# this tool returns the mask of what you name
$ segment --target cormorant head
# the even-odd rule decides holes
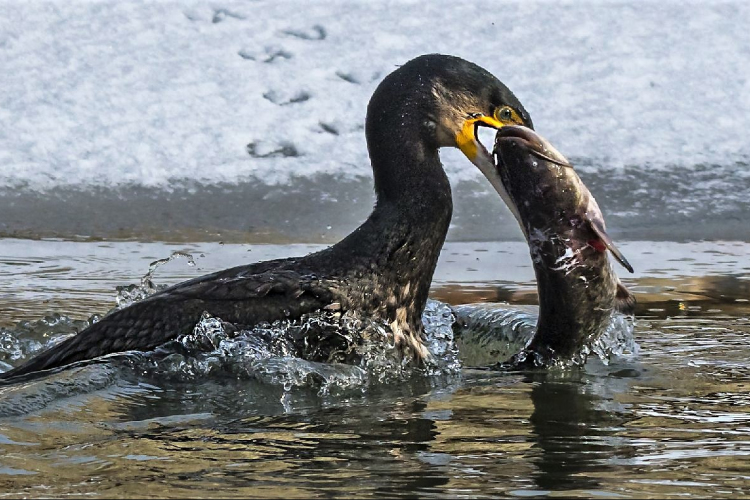
[[[455,147],[460,149],[469,160],[479,168],[505,200],[509,201],[495,167],[493,158],[478,138],[478,127],[487,127],[498,129],[506,125],[522,125],[533,129],[531,118],[520,102],[509,89],[492,74],[475,64],[457,57],[430,53],[411,60],[386,77],[375,92],[368,108],[368,132],[378,129],[404,126],[417,128],[424,144],[428,147]],[[371,137],[378,137],[374,132]]]
[[[485,147],[478,140],[477,133],[478,127],[488,127],[498,129],[505,125],[523,125],[533,129],[531,118],[513,93],[491,73],[472,63],[456,57],[439,55],[427,55],[413,60],[406,64],[439,64],[441,69],[431,77],[432,83],[431,93],[434,99],[431,106],[429,119],[435,126],[436,138],[440,147],[457,147],[474,163],[493,160]]]

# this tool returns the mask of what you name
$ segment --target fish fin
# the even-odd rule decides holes
[[[625,314],[633,314],[634,312],[637,301],[635,297],[623,284],[618,282],[615,297],[615,309],[619,312]]]
[[[606,232],[601,221],[592,219],[587,217],[590,226],[596,235],[621,265],[631,273],[635,272],[628,261],[615,245],[612,240]]]

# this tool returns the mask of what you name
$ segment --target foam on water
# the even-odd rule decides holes
[[[313,4],[296,0],[260,1],[107,3],[97,2],[0,2],[0,87],[0,185],[34,191],[62,186],[93,188],[135,184],[162,188],[253,179],[268,184],[285,184],[320,174],[348,177],[370,177],[363,131],[366,104],[377,83],[398,65],[421,53],[451,53],[478,62],[508,84],[530,111],[539,130],[574,162],[598,168],[637,165],[674,170],[701,164],[731,166],[750,158],[750,147],[742,134],[750,123],[750,67],[745,63],[750,49],[750,6],[745,2],[652,2],[545,2],[473,3],[401,1],[378,5],[337,1]],[[453,180],[480,176],[457,154],[447,154],[446,165]]]

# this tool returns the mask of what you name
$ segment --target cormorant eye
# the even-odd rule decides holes
[[[504,121],[511,121],[513,116],[513,113],[511,108],[506,106],[506,107],[501,108],[497,113],[499,120]]]

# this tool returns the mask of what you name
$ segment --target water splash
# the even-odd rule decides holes
[[[574,366],[584,366],[593,353],[601,363],[606,366],[619,358],[625,358],[636,356],[640,350],[634,336],[634,327],[635,323],[633,315],[625,315],[621,313],[613,312],[605,329],[600,335],[591,338],[579,348],[577,352],[569,359],[555,359],[551,364],[545,362],[540,354],[533,352],[526,352],[522,354],[536,356],[535,365],[562,368],[568,368]]]
[[[0,368],[4,371],[11,368],[10,362],[15,362],[29,357],[39,351],[49,348],[84,329],[99,320],[102,316],[94,315],[86,320],[78,320],[56,313],[52,313],[38,320],[32,321],[21,321],[11,328],[0,328]]]
[[[453,309],[445,303],[432,300],[428,300],[422,316],[422,320],[425,330],[425,343],[431,356],[426,365],[426,370],[433,375],[458,373],[462,366],[459,354],[459,348],[456,342],[453,326],[456,320]]]
[[[454,307],[453,311],[456,317],[456,323],[454,327],[461,359],[465,366],[482,367],[505,361],[523,349],[531,339],[534,333],[537,319],[536,308],[517,306],[509,307],[496,304],[469,304]]]
[[[536,355],[536,353],[524,350],[533,337],[538,317],[538,308],[526,306],[501,306],[494,304],[470,304],[455,307],[457,340],[461,355],[461,359],[465,366],[487,366],[508,361],[512,357],[520,353],[516,361],[523,362],[526,358],[521,356]],[[555,360],[551,366],[562,368],[574,366],[583,366],[593,353],[606,365],[616,358],[638,355],[639,347],[634,338],[634,318],[614,312],[602,334],[581,346],[577,353],[569,359]],[[533,362],[539,366],[550,366],[540,357],[540,362]]]
[[[116,287],[117,294],[115,299],[117,304],[115,310],[124,308],[136,302],[140,301],[157,292],[167,288],[167,285],[154,283],[153,276],[156,270],[161,266],[178,258],[186,258],[188,266],[196,266],[194,258],[191,254],[180,251],[175,251],[168,257],[151,262],[148,271],[141,279],[139,284],[133,284]]]
[[[102,316],[97,314],[91,316],[85,320],[77,320],[58,313],[53,313],[35,321],[21,321],[12,328],[0,328],[0,371],[6,371],[12,368],[14,362],[29,358],[36,353],[49,348],[84,329],[100,320]],[[121,309],[142,300],[167,287],[167,285],[155,284],[153,278],[155,271],[161,266],[178,258],[186,258],[188,266],[195,266],[195,260],[191,254],[179,251],[175,251],[168,257],[151,262],[147,273],[140,279],[140,283],[116,287],[116,306],[113,310]]]
[[[640,347],[634,337],[635,319],[633,316],[614,313],[610,319],[608,326],[602,335],[590,344],[583,347],[582,351],[589,351],[597,355],[600,360],[606,365],[614,358],[637,356],[640,351]]]
[[[453,317],[449,306],[432,301],[425,310],[425,341],[430,357],[424,364],[418,364],[410,358],[402,356],[395,347],[388,325],[350,313],[315,312],[296,320],[280,320],[273,323],[264,323],[247,330],[237,330],[235,326],[205,313],[193,332],[163,346],[153,353],[129,358],[135,368],[151,376],[165,377],[186,381],[200,380],[210,376],[250,379],[281,387],[286,391],[301,387],[316,388],[321,395],[344,389],[366,389],[369,385],[394,383],[415,377],[434,378],[457,375],[461,368],[452,328]]]

